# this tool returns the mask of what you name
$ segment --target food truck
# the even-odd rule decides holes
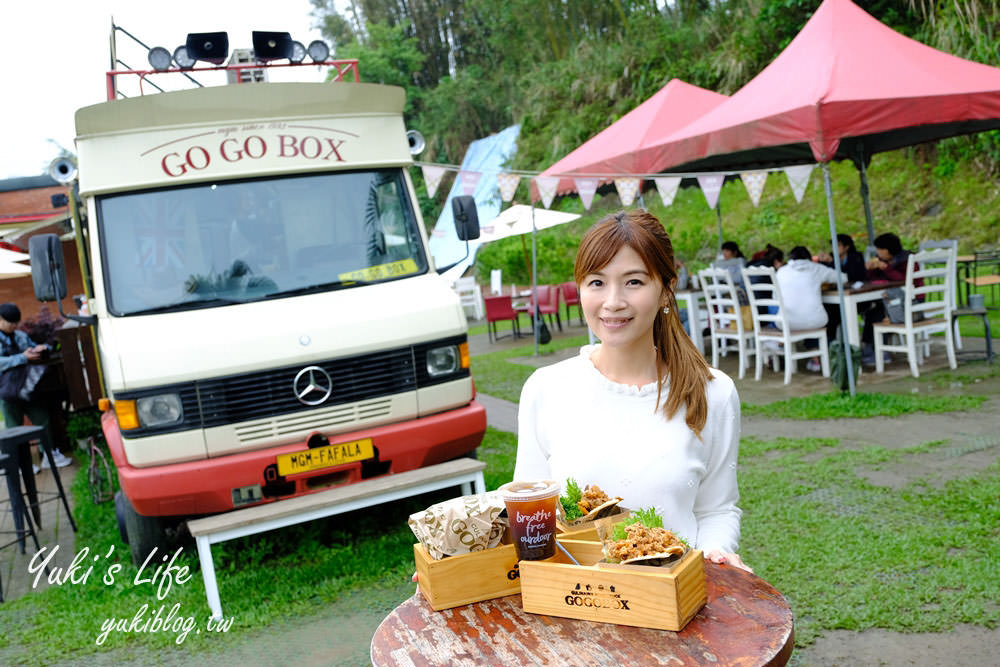
[[[216,65],[205,70],[230,70],[232,83],[115,99],[115,72],[108,72],[109,101],[76,111],[80,250],[90,291],[84,323],[93,325],[106,409],[101,422],[122,489],[115,501],[123,536],[139,563],[186,518],[279,500],[474,454],[486,427],[485,410],[476,400],[469,364],[466,317],[455,292],[436,270],[408,167],[414,162],[403,118],[404,91],[398,87],[359,83],[356,61],[321,61],[335,69],[334,80],[320,83],[268,82],[253,74],[268,64],[252,58],[249,65]],[[59,272],[33,260],[35,283],[66,291]],[[458,223],[460,239],[479,236],[474,214]],[[199,74],[198,67],[177,68],[176,57],[165,71],[127,74]]]

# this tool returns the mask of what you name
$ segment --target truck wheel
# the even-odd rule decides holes
[[[153,550],[157,547],[161,552],[166,550],[168,545],[168,538],[163,519],[159,517],[147,517],[138,514],[126,497],[122,494],[122,503],[125,522],[126,537],[125,542],[130,546],[133,562],[137,565],[141,565]]]
[[[128,535],[125,522],[126,510],[125,508],[128,502],[121,490],[115,493],[114,499],[116,519],[121,539],[124,544],[129,544]]]

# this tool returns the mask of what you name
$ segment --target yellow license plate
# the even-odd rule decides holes
[[[360,440],[334,444],[327,446],[305,450],[288,454],[282,454],[277,457],[278,474],[282,476],[294,475],[315,470],[333,467],[374,457],[374,448],[372,439],[367,438]]]
[[[338,274],[338,279],[345,282],[358,281],[358,280],[368,282],[417,273],[419,268],[414,260],[410,258],[394,262],[368,267],[364,269]]]

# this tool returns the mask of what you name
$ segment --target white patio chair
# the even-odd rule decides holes
[[[755,380],[761,380],[763,362],[767,353],[765,343],[771,340],[780,346],[785,368],[784,384],[789,384],[799,359],[811,358],[819,354],[821,362],[821,369],[823,377],[830,377],[830,365],[826,327],[791,331],[784,317],[785,309],[780,288],[777,282],[775,270],[771,267],[751,267],[742,269],[745,287],[752,311],[756,346],[756,359]],[[816,339],[819,344],[819,349],[796,351],[795,342]],[[758,278],[765,278],[766,281],[752,282]],[[765,313],[760,313],[759,309],[764,309]]]
[[[463,309],[472,308],[473,319],[480,320],[484,318],[485,314],[484,304],[481,289],[474,277],[459,278],[455,281],[454,288],[460,299],[460,303]]]
[[[958,254],[958,243],[957,239],[944,239],[942,240],[930,240],[922,241],[918,247],[918,251],[937,249],[950,249],[956,258]],[[954,266],[957,275],[953,278],[951,297],[951,306],[953,311],[959,308],[958,297],[957,260]],[[962,350],[962,342],[957,320],[953,330],[954,338],[954,342],[956,350]]]
[[[904,321],[900,323],[878,323],[874,325],[874,334],[876,373],[884,372],[883,351],[903,352],[907,354],[912,376],[919,377],[918,365],[923,363],[923,355],[918,348],[918,337],[925,337],[924,345],[929,346],[931,341],[929,334],[943,332],[950,368],[957,368],[952,325],[952,304],[951,297],[955,275],[955,256],[951,249],[920,251],[908,257],[904,293]],[[899,335],[900,343],[888,344],[883,340],[887,334]],[[924,285],[918,287],[913,283],[920,278],[924,278]],[[925,297],[921,302],[915,299],[920,296]]]
[[[755,353],[754,333],[745,329],[740,305],[737,294],[730,272],[725,269],[707,268],[699,272],[699,281],[705,296],[712,346],[712,366],[717,367],[720,353],[726,354],[730,341],[736,343],[739,356],[739,368],[738,377],[742,380],[749,365],[748,356]]]
[[[492,269],[490,276],[490,287],[492,295],[495,296],[501,295],[503,290],[502,285],[502,269]]]

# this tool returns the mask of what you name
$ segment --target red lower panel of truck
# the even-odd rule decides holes
[[[138,513],[145,516],[173,516],[218,513],[234,509],[234,490],[259,485],[264,490],[262,503],[318,491],[334,486],[357,482],[365,477],[403,472],[446,461],[469,453],[479,445],[486,430],[485,408],[475,400],[465,407],[410,421],[329,436],[330,443],[348,442],[371,438],[377,453],[376,459],[282,477],[278,475],[276,462],[279,455],[306,450],[305,442],[206,459],[145,468],[134,468],[126,462],[121,435],[113,411],[106,412],[101,419],[105,435],[116,466],[122,490]]]

